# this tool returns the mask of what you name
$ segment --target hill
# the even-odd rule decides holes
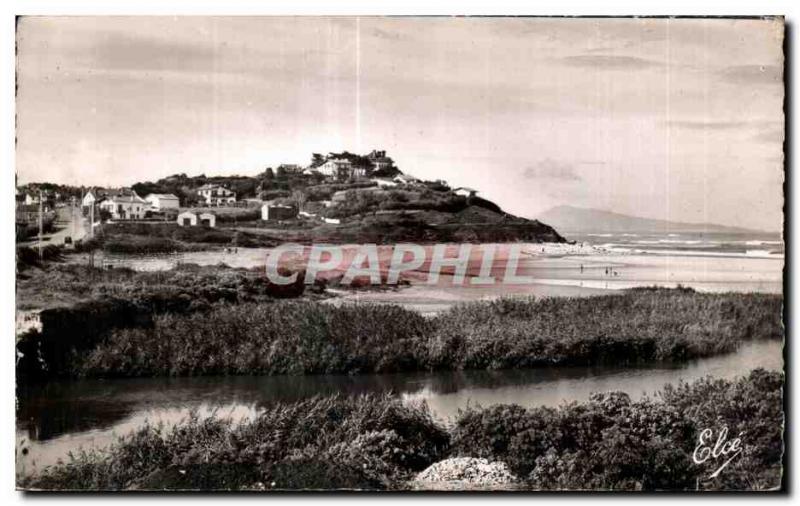
[[[141,195],[152,193],[172,193],[180,197],[181,207],[190,207],[197,202],[196,188],[209,183],[220,184],[236,192],[239,200],[252,197],[292,206],[302,211],[304,215],[292,220],[282,220],[280,228],[287,233],[295,233],[298,240],[325,240],[333,242],[359,241],[366,242],[416,241],[431,242],[435,241],[502,242],[512,241],[561,242],[566,241],[556,230],[540,221],[517,217],[504,212],[500,206],[467,189],[453,189],[444,181],[423,181],[404,174],[383,151],[374,151],[365,156],[346,152],[325,155],[313,154],[310,169],[320,166],[329,160],[347,160],[352,167],[372,167],[357,177],[342,177],[341,173],[326,176],[317,171],[303,169],[298,166],[279,166],[277,170],[269,168],[254,177],[238,176],[190,176],[179,174],[153,182],[138,182],[131,187]],[[274,229],[273,223],[259,223],[253,218],[253,225]],[[239,225],[247,226],[240,218]]]
[[[749,229],[706,223],[689,223],[645,218],[602,210],[563,205],[554,207],[539,215],[539,219],[550,224],[563,232],[592,233],[632,233],[650,232],[654,233],[671,232],[743,233],[758,232]]]

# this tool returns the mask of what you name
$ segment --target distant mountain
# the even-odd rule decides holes
[[[673,222],[665,220],[651,219],[633,216],[602,210],[563,205],[554,207],[539,215],[537,219],[554,227],[561,232],[588,233],[678,232],[746,233],[753,232],[764,232],[715,224]]]

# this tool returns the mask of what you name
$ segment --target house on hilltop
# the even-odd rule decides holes
[[[372,165],[374,171],[378,171],[384,169],[389,169],[394,167],[394,163],[392,159],[386,156],[386,150],[374,150],[368,154],[367,158]]]
[[[386,151],[373,150],[367,155],[360,155],[344,151],[340,153],[330,153],[324,157],[318,154],[313,155],[312,163],[302,172],[307,175],[320,174],[326,177],[339,180],[364,178],[378,171],[389,172],[383,175],[390,177],[399,172],[394,166],[393,160],[386,156]]]
[[[354,167],[353,166],[353,162],[345,158],[331,158],[315,169],[325,177],[330,177],[338,179],[347,179],[353,176]]]
[[[475,197],[478,192],[477,190],[467,187],[460,187],[453,190],[453,192],[457,195],[467,197]]]
[[[218,206],[230,204],[234,204],[236,201],[236,193],[218,184],[206,184],[196,189],[196,191],[201,200],[208,206]]]

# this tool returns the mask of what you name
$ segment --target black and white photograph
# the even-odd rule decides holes
[[[319,15],[16,15],[14,53],[15,301],[14,393],[15,487],[27,496],[39,492],[184,491],[270,493],[292,491],[443,492],[786,492],[787,437],[785,328],[787,131],[787,19],[777,11],[755,16]]]

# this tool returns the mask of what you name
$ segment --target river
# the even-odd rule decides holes
[[[743,344],[735,353],[676,364],[650,364],[640,367],[556,367],[525,370],[490,371],[474,371],[348,376],[333,375],[290,377],[268,377],[258,376],[89,380],[51,383],[20,388],[18,392],[17,427],[17,474],[30,474],[65,457],[70,450],[107,446],[118,435],[123,435],[149,422],[172,424],[186,417],[192,409],[206,416],[216,409],[217,415],[243,419],[252,417],[274,401],[292,401],[320,394],[342,393],[347,395],[393,391],[409,402],[424,400],[438,419],[445,420],[454,417],[459,410],[471,405],[487,406],[498,403],[514,403],[530,407],[543,405],[556,406],[563,402],[587,400],[593,391],[621,390],[636,398],[655,392],[665,384],[692,380],[709,375],[719,378],[731,378],[743,375],[757,367],[783,371],[783,343],[776,341],[757,341]]]

